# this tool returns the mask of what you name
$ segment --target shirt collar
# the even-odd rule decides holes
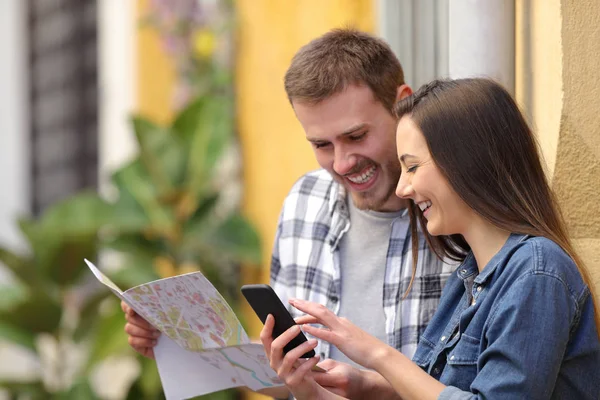
[[[473,253],[470,252],[458,269],[457,273],[460,278],[464,280],[475,274],[479,275],[475,279],[475,283],[482,284],[491,276],[500,264],[513,249],[520,243],[528,237],[528,235],[512,233],[502,247],[492,258],[485,267],[481,273],[478,274],[478,269]]]

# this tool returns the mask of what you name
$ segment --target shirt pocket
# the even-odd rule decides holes
[[[429,372],[429,366],[431,363],[432,353],[433,355],[434,346],[432,342],[425,338],[421,337],[417,348],[413,357],[413,362],[415,363],[427,372]]]
[[[477,375],[478,369],[478,361],[480,354],[480,339],[475,338],[464,334],[462,334],[455,346],[447,353],[447,365],[442,374],[440,381],[445,384],[454,386],[466,391],[470,391],[470,386]]]

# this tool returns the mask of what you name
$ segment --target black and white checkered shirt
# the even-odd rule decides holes
[[[337,314],[340,307],[340,281],[339,248],[340,240],[350,227],[349,213],[347,209],[345,188],[333,180],[330,174],[324,170],[318,170],[305,175],[295,184],[285,200],[279,220],[272,257],[271,270],[271,285],[286,305],[289,298],[296,298],[322,303]],[[444,283],[455,268],[457,264],[441,262],[429,249],[424,239],[420,234],[418,263],[413,286],[407,297],[402,299],[412,276],[412,253],[409,214],[405,212],[394,220],[388,246],[383,289],[383,304],[386,322],[387,343],[412,359],[417,346],[417,342],[437,308]],[[322,342],[316,350],[323,358],[329,358],[329,343]],[[289,308],[294,318],[300,315],[296,309]]]

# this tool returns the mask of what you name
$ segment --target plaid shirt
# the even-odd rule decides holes
[[[343,186],[334,181],[329,173],[324,170],[318,170],[303,176],[294,186],[285,200],[279,220],[271,262],[271,285],[286,305],[289,298],[299,298],[323,304],[337,314],[340,308],[340,283],[339,246],[340,240],[350,227],[350,221],[346,203],[346,192]],[[406,299],[402,298],[408,287],[412,273],[412,250],[409,218],[407,211],[393,221],[386,261],[383,292],[383,303],[386,325],[387,343],[412,359],[420,338],[438,305],[444,283],[455,268],[456,264],[443,263],[429,250],[424,239],[420,234],[418,262],[414,283]],[[323,358],[328,358],[330,345],[320,341],[316,350]],[[294,317],[301,315],[297,310],[287,306]]]

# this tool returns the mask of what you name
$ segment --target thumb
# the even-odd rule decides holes
[[[316,365],[328,371],[338,365],[338,363],[332,359],[326,359]]]

